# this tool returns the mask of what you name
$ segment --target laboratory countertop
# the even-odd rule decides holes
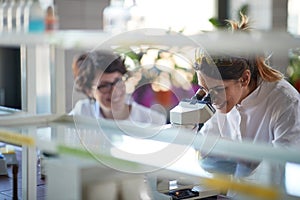
[[[65,147],[77,149],[90,152],[96,155],[107,155],[132,161],[146,163],[158,167],[163,167],[175,161],[187,152],[194,151],[193,155],[199,150],[222,156],[229,156],[233,158],[240,158],[259,161],[262,159],[269,159],[278,162],[291,162],[300,163],[300,158],[298,153],[298,149],[291,149],[275,148],[271,146],[263,144],[255,144],[246,141],[240,142],[229,141],[213,135],[203,136],[190,129],[168,125],[158,126],[147,124],[125,121],[116,121],[110,120],[89,118],[80,116],[58,115],[33,115],[19,114],[9,116],[1,117],[0,126],[2,140],[9,142],[14,142],[20,145],[24,142],[29,145],[35,145],[42,150],[55,153],[61,147]],[[160,160],[156,158],[165,158]]]
[[[14,133],[15,138],[14,141],[24,142],[30,145],[34,143],[40,150],[54,154],[68,151],[68,153],[79,156],[84,153],[89,154],[97,160],[102,158],[107,155],[128,161],[150,165],[152,170],[159,168],[169,167],[172,169],[199,176],[208,176],[208,174],[201,169],[197,162],[197,152],[192,148],[193,138],[184,140],[180,139],[180,129],[176,128],[171,128],[170,125],[160,126],[153,126],[149,124],[137,124],[139,123],[130,124],[124,121],[119,122],[107,120],[98,120],[76,116],[60,115],[29,116],[25,115],[16,117],[14,116],[6,117],[6,120],[1,120],[0,125],[2,132]],[[191,130],[189,134],[194,134]],[[23,135],[24,138],[18,137]],[[177,163],[177,166],[172,164]]]
[[[160,169],[164,169],[164,173],[173,176],[177,173],[182,174],[183,180],[186,178],[195,183],[199,183],[199,177],[204,178],[212,178],[211,174],[203,170],[199,164],[201,157],[199,157],[199,147],[206,152],[223,156],[229,156],[233,158],[240,158],[260,161],[263,159],[272,160],[276,162],[289,162],[300,163],[298,150],[276,148],[268,146],[243,142],[234,142],[212,137],[204,137],[191,130],[184,128],[174,127],[170,125],[156,126],[148,124],[130,123],[126,121],[117,121],[87,118],[80,116],[58,115],[31,115],[24,114],[20,115],[9,115],[1,118],[0,125],[0,140],[5,142],[37,148],[42,151],[51,154],[58,154],[64,156],[78,158],[78,163],[86,163],[79,160],[88,158],[90,163],[100,163],[123,172],[130,172],[139,173],[154,171]]]

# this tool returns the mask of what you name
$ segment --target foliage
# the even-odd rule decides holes
[[[288,77],[289,82],[300,92],[300,48],[298,48],[290,50],[289,55],[290,60],[289,61],[289,65],[287,71]]]
[[[128,67],[129,71],[129,77],[127,83],[128,93],[130,93],[140,86],[149,83],[154,91],[166,91],[170,90],[174,86],[186,90],[190,90],[193,81],[195,72],[192,66],[191,62],[189,62],[187,58],[171,49],[167,50],[162,49],[153,47],[135,47],[134,50],[126,51],[122,50],[122,53],[125,57],[125,63]]]
[[[228,24],[221,21],[217,18],[215,17],[213,17],[209,19],[209,22],[217,29],[223,29],[228,27]],[[241,14],[246,15],[248,15],[249,11],[249,5],[247,4],[242,5],[237,11],[237,15],[239,18],[241,22]]]

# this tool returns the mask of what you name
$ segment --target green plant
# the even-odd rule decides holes
[[[287,69],[288,79],[291,84],[300,92],[300,48],[295,48],[297,49],[291,49],[289,52],[289,65]]]
[[[140,48],[135,47],[134,50],[127,51],[119,49],[118,52],[125,56],[125,61],[128,67],[129,73],[129,78],[127,79],[128,89],[127,93],[131,93],[137,86],[149,83],[154,91],[168,91],[174,86],[185,90],[189,90],[192,86],[192,82],[195,80],[194,76],[195,72],[192,66],[192,63],[188,61],[189,60],[179,53],[175,53],[175,50],[170,49],[168,50],[163,50],[158,48],[152,47],[138,47]]]
[[[216,17],[213,17],[209,19],[209,22],[217,29],[223,29],[228,28],[228,24],[221,21]],[[247,4],[242,5],[238,10],[237,15],[237,16],[241,22],[241,14],[246,15],[248,15],[249,11],[249,5]]]

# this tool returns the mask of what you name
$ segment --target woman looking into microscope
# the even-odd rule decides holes
[[[236,55],[220,54],[215,56],[199,55],[196,59],[195,68],[197,72],[199,85],[210,95],[213,105],[217,111],[213,117],[208,121],[204,125],[200,131],[204,135],[215,134],[223,138],[236,141],[250,141],[254,143],[263,143],[287,148],[299,145],[300,141],[300,96],[296,89],[289,83],[284,78],[283,74],[269,66],[264,55],[260,54]],[[220,164],[224,159],[212,156],[207,156],[203,155],[202,166],[209,170],[227,172],[231,171],[236,177],[243,177],[253,175],[262,167],[260,163],[256,163],[244,161],[237,162],[237,165],[229,162],[225,165]],[[249,21],[247,16],[242,15],[242,22],[229,21],[233,31],[249,31]],[[282,174],[275,171],[274,175],[269,182],[277,184],[282,182]],[[258,173],[254,180],[264,182],[260,179],[267,175],[263,173]],[[267,173],[271,173],[270,167]]]

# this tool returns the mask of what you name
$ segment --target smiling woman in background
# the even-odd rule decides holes
[[[70,113],[72,115],[82,115],[97,118],[101,118],[119,120],[129,120],[134,122],[138,122],[162,125],[166,123],[166,117],[162,114],[156,111],[138,104],[127,95],[124,80],[124,76],[127,72],[127,70],[123,59],[118,55],[112,52],[108,51],[97,50],[92,52],[84,53],[75,58],[73,64],[73,72],[75,79],[75,86],[77,91],[81,92],[87,96],[87,98],[78,101],[73,109]]]

